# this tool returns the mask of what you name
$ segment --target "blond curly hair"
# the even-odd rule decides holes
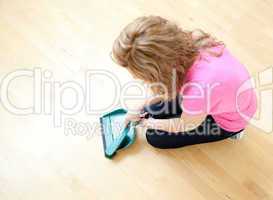
[[[207,49],[222,44],[208,34],[201,30],[187,31],[183,30],[174,23],[158,16],[146,16],[138,18],[124,28],[114,43],[112,51],[113,57],[116,62],[127,69],[132,73],[134,77],[141,79],[148,83],[160,83],[164,85],[165,89],[160,86],[151,87],[154,94],[166,95],[169,98],[173,98],[181,86],[184,75],[189,67],[193,64],[199,54],[199,49]],[[176,88],[173,90],[173,79],[175,75]],[[176,74],[173,73],[174,69]]]

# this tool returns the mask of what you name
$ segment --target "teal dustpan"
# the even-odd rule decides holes
[[[124,127],[125,118],[127,111],[121,108],[113,111],[104,115],[100,118],[101,129],[102,131],[103,145],[105,156],[109,158],[112,158],[119,149],[128,147],[129,146],[135,141],[135,135],[136,137],[135,128],[135,124],[133,123],[129,123],[128,127]]]

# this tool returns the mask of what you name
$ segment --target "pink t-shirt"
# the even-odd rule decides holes
[[[249,73],[243,65],[223,46],[219,46],[211,49],[210,51],[217,52],[221,51],[224,53],[219,57],[212,55],[204,51],[200,51],[200,55],[193,65],[189,69],[185,76],[183,85],[180,92],[182,95],[182,111],[188,114],[193,115],[204,113],[212,116],[218,125],[225,130],[235,132],[245,128],[249,120],[252,118],[256,111],[257,103],[255,92],[252,86]]]

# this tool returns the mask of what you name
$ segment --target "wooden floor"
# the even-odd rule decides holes
[[[56,128],[53,124],[53,114],[36,114],[19,116],[8,112],[1,104],[0,109],[1,124],[0,129],[0,200],[44,200],[54,199],[77,200],[166,199],[179,199],[252,200],[273,199],[273,137],[260,129],[272,125],[272,118],[267,118],[259,123],[259,127],[249,126],[246,131],[247,136],[240,141],[227,140],[222,142],[200,145],[174,150],[157,150],[147,144],[141,130],[136,143],[128,150],[120,152],[114,160],[109,160],[103,157],[101,137],[97,134],[89,135],[84,134],[80,135],[65,134],[64,127]],[[231,50],[247,67],[253,76],[273,65],[273,0],[231,0],[227,1],[209,0],[148,0],[120,0],[116,1],[104,0],[97,1],[91,0],[54,0],[49,1],[35,0],[22,1],[18,0],[0,0],[0,75],[2,79],[9,73],[19,69],[32,69],[36,67],[52,72],[54,82],[76,81],[84,85],[84,72],[88,69],[106,69],[117,75],[122,84],[132,79],[127,72],[115,65],[109,57],[113,40],[118,35],[121,28],[133,19],[142,15],[159,15],[178,22],[184,29],[202,28],[224,41]],[[32,103],[32,82],[30,78],[22,77],[10,85],[9,97],[14,104],[25,107]],[[91,97],[95,105],[106,105],[112,98],[114,94],[108,83],[98,79],[91,91]],[[98,122],[98,115],[88,115],[84,111],[72,116],[65,116],[91,125]],[[263,112],[269,115],[273,112],[268,107],[263,107]],[[269,95],[263,102],[272,103]],[[65,98],[64,103],[71,103],[71,98]],[[45,100],[50,100],[50,96],[46,96]]]

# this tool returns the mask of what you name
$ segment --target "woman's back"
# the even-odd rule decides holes
[[[181,92],[184,97],[182,103],[182,109],[186,112],[190,114],[204,113],[212,115],[216,122],[224,129],[230,131],[237,131],[244,128],[249,120],[254,114],[256,110],[256,96],[250,80],[250,76],[244,65],[243,65],[223,46],[217,46],[209,50],[217,53],[222,52],[222,56],[216,56],[204,50],[200,51],[200,55],[196,61],[186,74],[182,91]]]

